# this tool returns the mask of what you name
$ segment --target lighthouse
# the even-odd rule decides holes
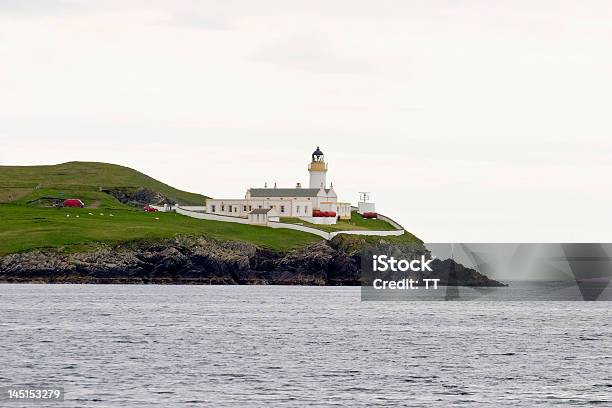
[[[351,202],[339,202],[332,182],[328,188],[326,183],[327,165],[322,151],[318,146],[312,154],[312,160],[308,166],[310,178],[308,188],[303,188],[299,182],[294,188],[285,188],[274,183],[274,188],[268,188],[267,182],[264,188],[248,188],[243,199],[206,199],[206,213],[226,217],[231,217],[233,223],[236,218],[246,219],[248,223],[270,225],[270,223],[277,222],[283,217],[293,217],[310,223],[331,225],[340,220],[350,220],[352,213]]]
[[[325,162],[323,153],[317,145],[317,149],[312,153],[312,160],[308,167],[308,169],[310,176],[309,188],[326,188],[326,181],[327,165]]]

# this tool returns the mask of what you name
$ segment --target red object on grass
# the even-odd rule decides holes
[[[84,203],[79,199],[65,199],[62,206],[67,207],[82,208],[84,207]]]
[[[336,216],[336,212],[332,211],[327,211],[313,210],[313,217],[334,217]]]
[[[144,207],[144,211],[149,212],[156,212],[159,210],[148,205],[147,205]]]
[[[364,212],[362,216],[364,217],[362,218],[372,219],[376,219],[377,217],[377,213],[375,212]]]

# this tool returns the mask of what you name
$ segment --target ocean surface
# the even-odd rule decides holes
[[[543,407],[548,406],[612,406],[612,302],[361,302],[360,288],[338,287],[71,285],[5,285],[0,285],[0,386],[39,385],[65,387],[65,402],[23,404],[3,401],[4,406],[95,407],[152,407],[339,406],[401,406],[420,407],[479,406]]]

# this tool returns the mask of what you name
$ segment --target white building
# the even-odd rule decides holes
[[[268,217],[268,213],[272,210],[268,209],[255,209],[249,212],[248,217],[249,222],[253,224],[261,224],[265,225],[269,221]]]
[[[265,216],[267,221],[278,221],[280,217],[296,217],[308,222],[319,224],[334,224],[339,219],[351,219],[351,206],[349,202],[339,202],[332,183],[327,189],[326,180],[326,175],[328,168],[321,151],[318,146],[312,156],[312,160],[308,167],[310,178],[309,188],[302,188],[299,182],[295,188],[277,188],[275,183],[274,188],[251,188],[247,190],[244,199],[206,199],[206,212],[213,214],[246,218],[253,223],[260,223],[263,218],[261,210],[269,209]]]

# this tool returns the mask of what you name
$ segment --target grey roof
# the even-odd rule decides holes
[[[316,197],[320,189],[314,188],[251,188],[250,191],[251,197]],[[327,194],[331,189],[326,189]]]
[[[254,209],[248,214],[266,214],[272,209],[268,208],[267,209],[261,208],[262,209],[257,208],[259,209]]]

